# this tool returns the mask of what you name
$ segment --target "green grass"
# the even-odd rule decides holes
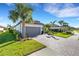
[[[67,38],[73,35],[74,34],[70,34],[62,32],[57,32],[49,31],[49,33],[47,34],[49,34],[60,37]]]
[[[59,33],[54,33],[53,35],[65,38],[67,38],[71,36],[71,34],[64,33],[58,32]]]
[[[2,33],[4,32],[0,32],[0,34]]]
[[[4,32],[0,34],[0,44],[10,41],[16,40],[15,39],[15,35],[14,37],[11,33],[7,32]]]
[[[79,33],[79,30],[75,30],[73,31]]]
[[[44,45],[32,39],[33,40],[20,41],[16,41],[14,37],[15,36],[11,36],[13,35],[7,32],[3,33],[2,32],[2,36],[0,33],[0,56],[22,56],[30,54],[36,51],[45,47]]]

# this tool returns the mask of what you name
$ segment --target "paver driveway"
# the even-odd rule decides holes
[[[40,56],[42,56],[42,54],[39,53],[43,52],[43,53],[48,53],[48,54],[53,53],[50,55],[55,56],[56,55],[56,56],[79,56],[79,40],[78,39],[79,38],[79,34],[76,34],[68,38],[60,38],[60,37],[55,37],[56,39],[52,38],[50,35],[44,34],[43,35],[39,35],[39,36],[35,37],[35,40],[39,41],[40,42],[43,44],[46,45],[48,50],[50,50],[49,52],[46,52],[46,49],[43,50],[41,50],[41,52],[38,51],[30,55],[34,55],[37,56],[38,54],[40,54]],[[44,51],[45,50],[45,52]],[[57,40],[58,39],[58,40]],[[50,49],[51,49],[51,50]],[[44,55],[44,54],[43,54]],[[45,55],[46,55],[46,54]]]

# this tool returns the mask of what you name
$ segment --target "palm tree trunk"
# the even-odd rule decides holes
[[[24,39],[25,37],[25,21],[22,21],[22,35]]]

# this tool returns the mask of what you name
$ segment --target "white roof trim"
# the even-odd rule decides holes
[[[25,26],[30,27],[43,27],[43,25],[33,24],[25,24]]]

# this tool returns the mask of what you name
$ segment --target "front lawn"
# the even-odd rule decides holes
[[[73,35],[73,34],[61,32],[57,32],[49,31],[48,34],[55,36],[66,38],[67,38]]]
[[[16,41],[14,38],[14,36],[11,36],[13,35],[7,32],[3,33],[2,32],[2,36],[0,33],[0,56],[22,56],[30,54],[36,51],[45,47],[44,45],[32,39],[33,40],[20,41]]]
[[[67,38],[71,36],[71,34],[63,33],[64,32],[60,32],[52,34],[55,36],[64,37],[62,38]]]
[[[2,33],[4,33],[0,31],[0,35]]]
[[[10,33],[7,31],[8,32],[4,32],[0,34],[0,44],[5,43],[11,41],[15,41],[15,36],[14,36]]]

